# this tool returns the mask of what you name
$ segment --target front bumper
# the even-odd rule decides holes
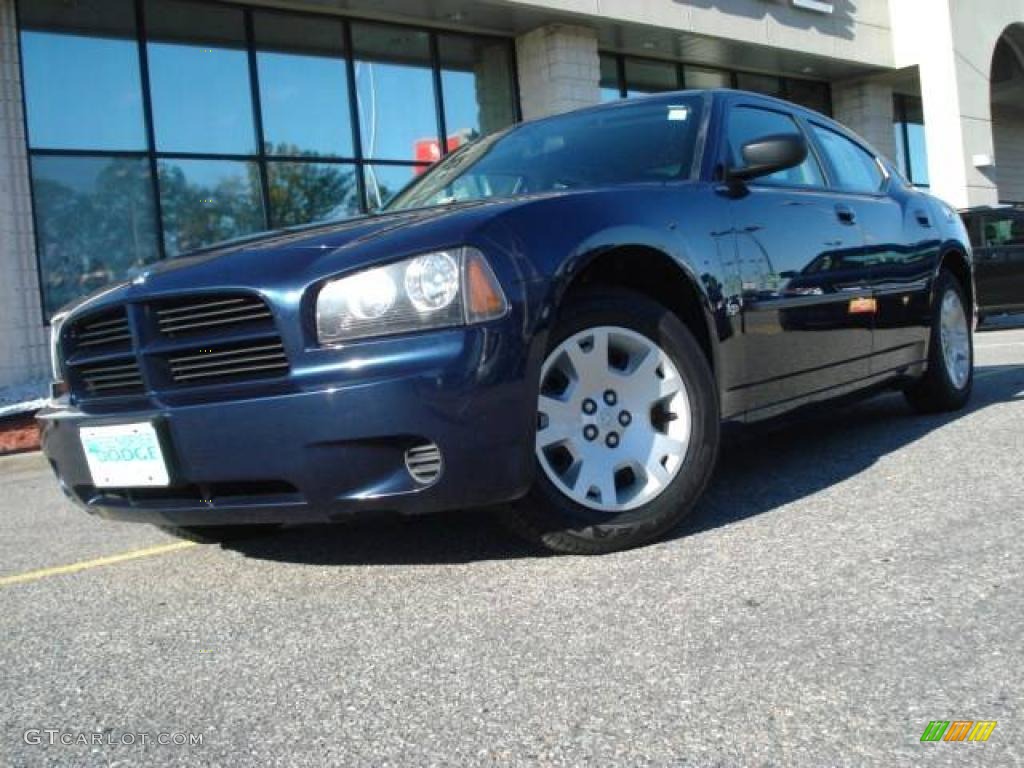
[[[315,369],[294,372],[288,386],[221,394],[213,391],[172,399],[151,393],[135,407],[85,412],[71,403],[56,403],[39,414],[44,449],[66,494],[89,511],[108,518],[174,525],[331,521],[366,512],[420,513],[501,503],[524,495],[532,480],[535,391],[528,383],[525,347],[508,320],[502,324],[438,332],[353,346]],[[78,434],[81,427],[143,421],[155,423],[169,466],[171,487],[156,489],[102,489],[94,487]],[[425,442],[436,443],[443,457],[443,474],[432,484],[424,487],[411,477],[404,462],[406,449]]]

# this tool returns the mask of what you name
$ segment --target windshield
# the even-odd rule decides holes
[[[691,178],[703,105],[702,94],[692,93],[675,96],[672,101],[643,102],[573,114],[523,125],[483,139],[447,157],[402,192],[387,206],[387,210],[402,210],[496,197],[505,197],[567,189],[636,182],[660,182]]]

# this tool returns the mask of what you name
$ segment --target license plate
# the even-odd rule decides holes
[[[150,422],[136,423],[80,428],[80,437],[95,487],[115,487],[120,488],[143,487],[165,487],[169,485],[169,476],[156,430]]]

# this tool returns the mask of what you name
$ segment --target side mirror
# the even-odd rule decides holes
[[[746,164],[742,167],[730,168],[726,174],[726,181],[747,181],[801,165],[806,160],[808,153],[808,146],[804,136],[796,134],[765,136],[745,144],[740,151]]]

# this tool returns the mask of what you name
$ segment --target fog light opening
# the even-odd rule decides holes
[[[437,481],[443,470],[442,456],[439,447],[433,443],[425,443],[413,447],[407,450],[405,456],[405,462],[407,470],[412,478],[420,485],[429,485]]]

